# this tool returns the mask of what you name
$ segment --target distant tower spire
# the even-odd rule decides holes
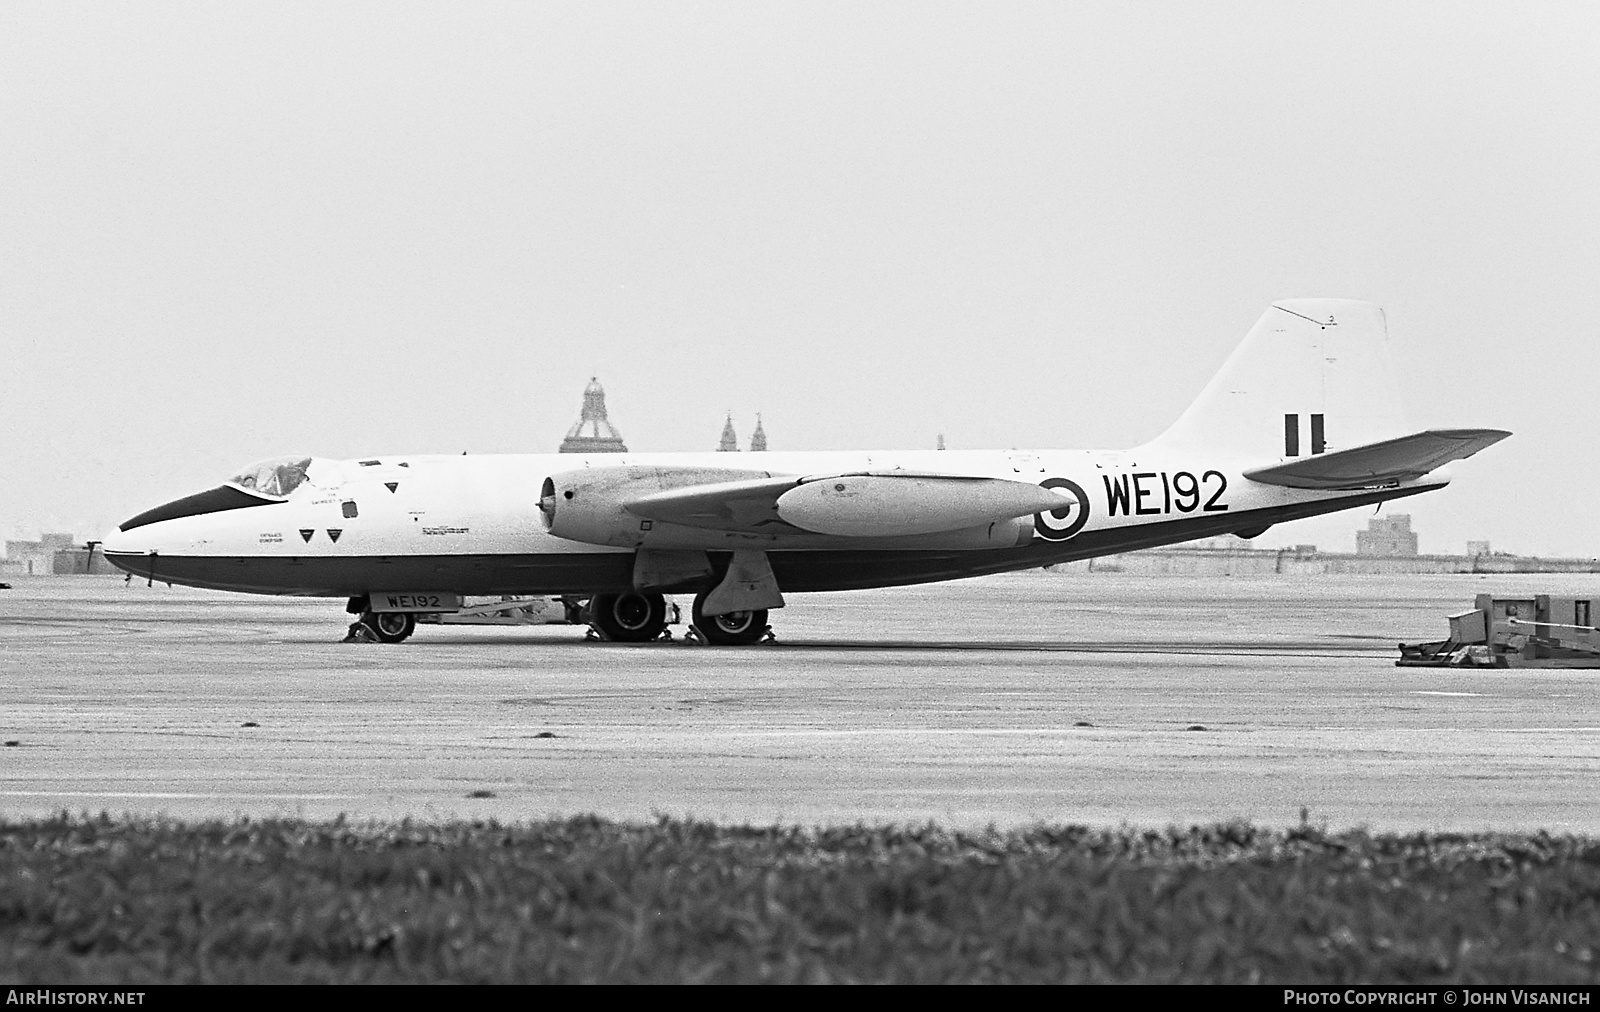
[[[732,423],[730,410],[722,432],[718,452],[738,452],[737,437]]]
[[[603,389],[594,376],[584,390],[583,404],[579,421],[569,430],[559,449],[563,453],[620,453],[628,452],[620,433],[608,420]]]
[[[761,415],[758,411],[757,418],[757,425],[752,435],[749,448],[751,452],[763,452],[767,450],[767,438],[763,428]]]

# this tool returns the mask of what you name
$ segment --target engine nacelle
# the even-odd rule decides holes
[[[604,546],[631,548],[641,546],[655,523],[628,511],[624,504],[654,493],[692,486],[736,482],[770,477],[770,472],[710,467],[664,467],[637,465],[618,467],[580,468],[547,477],[541,489],[539,507],[544,525],[552,535],[574,541]]]

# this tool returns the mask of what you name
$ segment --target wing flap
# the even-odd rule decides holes
[[[1509,436],[1511,432],[1491,429],[1450,429],[1425,431],[1349,449],[1292,460],[1282,464],[1245,471],[1244,476],[1253,481],[1294,488],[1321,490],[1347,490],[1397,484],[1416,479],[1451,461],[1464,459]]]

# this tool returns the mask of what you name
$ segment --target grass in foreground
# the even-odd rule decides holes
[[[0,825],[0,981],[33,983],[266,982],[884,981],[1595,982],[1600,931],[1600,842],[1573,837],[1327,834],[1310,827],[1277,833],[1239,825],[1153,832],[1052,828],[964,835],[933,828],[754,829],[669,820],[642,826],[586,818],[521,826],[252,822],[195,824],[65,818]]]

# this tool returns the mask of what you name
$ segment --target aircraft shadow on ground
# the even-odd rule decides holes
[[[1299,656],[1309,654],[1352,654],[1385,652],[1393,649],[1391,641],[1352,637],[1332,638],[1325,640],[1215,641],[1138,641],[866,640],[849,639],[833,640],[789,639],[747,647],[707,647],[677,639],[644,644],[575,639],[569,640],[528,636],[487,639],[461,638],[414,640],[399,648],[403,650],[469,646],[483,648],[561,650],[618,650],[655,652],[676,649],[705,650],[728,656],[760,655],[764,653],[901,652],[933,653],[956,652],[1013,652],[1111,654],[1184,654],[1270,656]],[[387,650],[383,644],[361,644]]]

